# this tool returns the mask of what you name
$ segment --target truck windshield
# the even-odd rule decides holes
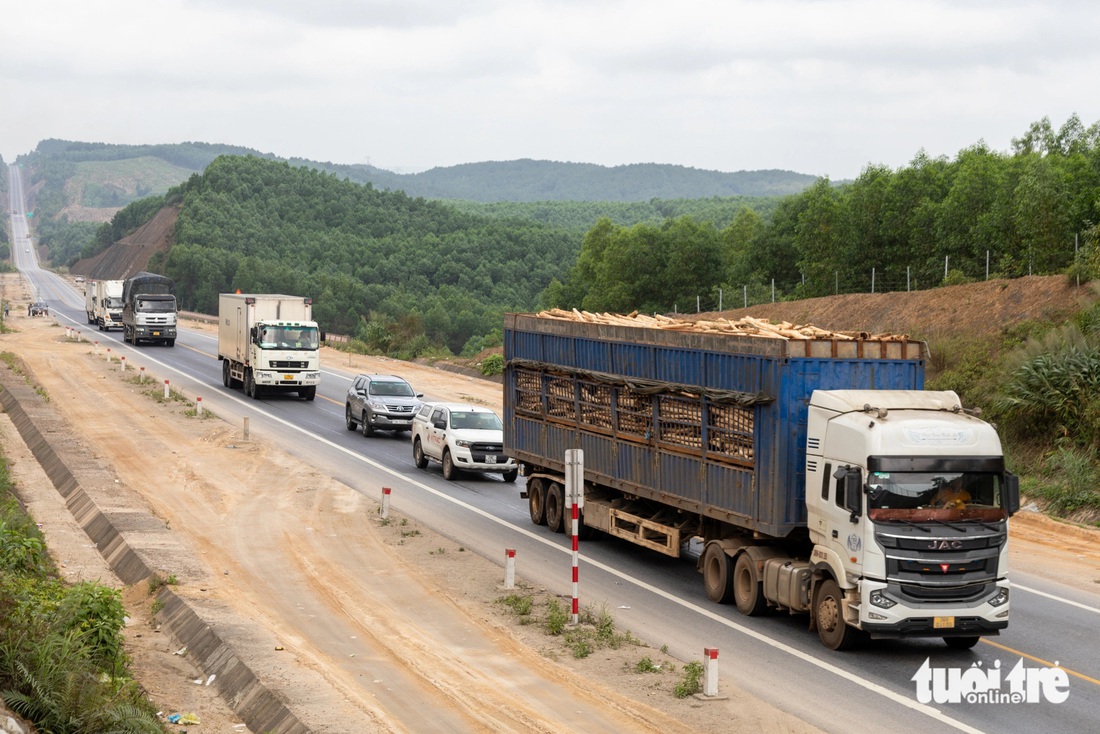
[[[914,522],[941,521],[946,522],[971,520],[982,521],[999,521],[1007,517],[1001,502],[1002,476],[995,473],[965,472],[872,472],[869,476],[867,489],[869,518],[873,521],[903,521]]]
[[[177,310],[174,299],[137,299],[135,311],[146,312],[163,313],[173,313]]]
[[[261,349],[274,349],[317,350],[319,346],[319,330],[315,327],[296,326],[266,325],[261,330],[259,345]]]
[[[121,297],[108,297],[105,302],[106,308],[111,309],[121,309],[123,306],[123,302]]]

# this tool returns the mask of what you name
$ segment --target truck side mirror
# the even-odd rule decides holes
[[[855,523],[862,512],[862,496],[863,492],[862,473],[859,468],[849,468],[846,473],[843,479],[844,483],[844,506],[851,514],[851,522]]]
[[[1005,479],[1005,506],[1009,516],[1013,515],[1020,510],[1019,479],[1017,475],[1006,472]]]

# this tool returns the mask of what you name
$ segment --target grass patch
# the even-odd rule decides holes
[[[704,671],[703,663],[696,661],[692,661],[684,666],[681,680],[676,685],[673,692],[676,697],[682,699],[693,695],[701,690]]]

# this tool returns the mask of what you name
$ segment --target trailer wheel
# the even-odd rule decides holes
[[[423,452],[422,445],[419,437],[414,439],[413,446],[413,456],[416,467],[420,469],[424,469],[428,466],[429,460],[427,456]]]
[[[547,521],[545,499],[545,485],[543,480],[538,478],[533,478],[528,480],[526,490],[529,502],[530,517],[533,524],[538,525],[546,525]]]
[[[943,638],[946,645],[950,648],[958,650],[967,650],[973,648],[979,641],[979,636],[963,636],[959,637],[947,637]]]
[[[843,594],[836,582],[832,579],[826,579],[820,584],[815,595],[814,610],[819,638],[827,648],[838,651],[847,649],[855,644],[859,632],[846,624],[843,617]]]
[[[708,544],[704,553],[702,568],[704,585],[708,598],[713,602],[722,604],[729,603],[733,594],[730,558],[719,544],[713,542]]]
[[[546,516],[546,523],[548,528],[553,532],[565,532],[565,511],[564,490],[561,484],[553,482],[548,485],[545,498]]]
[[[736,604],[740,612],[747,616],[758,616],[766,612],[767,606],[756,562],[747,552],[743,552],[738,557],[734,567],[732,585]]]

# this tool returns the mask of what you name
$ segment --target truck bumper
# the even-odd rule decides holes
[[[1009,583],[1005,580],[998,581],[984,598],[970,603],[936,603],[914,604],[901,602],[890,596],[887,583],[864,579],[860,581],[861,601],[859,615],[861,628],[873,638],[984,636],[995,635],[1008,626],[1009,612]],[[891,606],[883,606],[890,601],[896,602]]]
[[[177,331],[175,326],[165,326],[135,325],[134,330],[134,334],[136,338],[145,339],[175,339],[177,335]]]
[[[300,387],[306,387],[319,385],[320,379],[319,371],[299,372],[289,372],[265,370],[255,370],[254,375],[255,384],[266,387],[284,387],[290,389],[296,389]]]

